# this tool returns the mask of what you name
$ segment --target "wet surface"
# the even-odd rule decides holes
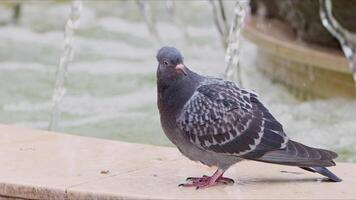
[[[355,197],[356,193],[353,188],[356,183],[355,172],[356,168],[354,164],[340,163],[329,169],[345,180],[339,183],[323,182],[324,178],[318,174],[304,172],[300,168],[270,164],[244,161],[236,164],[227,171],[224,176],[235,180],[235,184],[222,185],[200,190],[193,188],[179,188],[178,184],[190,176],[212,175],[216,169],[207,167],[187,159],[174,148],[137,144],[131,144],[119,141],[105,140],[39,131],[0,125],[0,178],[0,196],[14,196],[19,198],[38,199],[172,199],[291,199],[349,199]],[[28,146],[29,142],[35,147],[37,151],[19,151],[20,147]],[[299,172],[304,174],[282,173],[279,171],[288,171]],[[166,158],[165,160],[157,160],[157,157]]]

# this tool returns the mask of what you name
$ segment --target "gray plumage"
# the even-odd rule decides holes
[[[244,159],[301,167],[306,170],[323,174],[335,182],[341,180],[324,167],[335,166],[333,159],[337,157],[336,153],[326,150],[309,147],[289,139],[285,133],[281,124],[276,120],[265,106],[260,101],[256,93],[245,89],[240,89],[235,83],[221,79],[199,75],[185,67],[178,70],[177,66],[182,66],[183,58],[177,49],[170,47],[162,47],[156,56],[159,63],[157,73],[158,105],[163,129],[168,138],[173,142],[184,155],[193,160],[198,161],[209,166],[216,166],[224,171],[235,163]]]

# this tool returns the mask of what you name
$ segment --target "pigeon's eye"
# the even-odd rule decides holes
[[[168,64],[168,61],[165,61],[163,62],[165,66],[168,66],[169,62]]]

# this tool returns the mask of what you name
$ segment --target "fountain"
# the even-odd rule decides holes
[[[227,39],[228,35],[228,30],[227,19],[225,13],[224,5],[222,1],[221,0],[217,1],[211,0],[209,1],[212,7],[212,11],[214,22],[215,25],[221,37],[222,44],[225,50],[227,47],[228,43]],[[218,5],[216,5],[216,2],[218,2]],[[239,3],[239,1],[236,2]]]
[[[228,44],[226,50],[225,63],[226,61],[225,78],[237,81],[240,87],[241,86],[242,87],[241,73],[240,66],[240,51],[241,31],[242,29],[244,24],[244,20],[246,15],[246,9],[243,4],[248,4],[248,2],[237,1],[235,5],[234,12],[234,14],[231,27],[230,28],[228,40]]]
[[[347,59],[349,64],[349,66],[352,72],[354,81],[356,82],[356,34],[351,32],[343,27],[334,17],[332,13],[332,5],[331,0],[321,0],[319,1],[320,7],[320,16],[322,23],[327,30],[338,40]]]
[[[161,43],[161,39],[157,30],[157,28],[154,20],[153,17],[150,4],[149,3],[151,2],[140,0],[136,0],[136,2],[139,8],[140,12],[140,13],[146,24],[148,29],[151,34],[155,39],[156,40],[156,44],[160,44]]]
[[[243,1],[236,1],[233,13],[234,13],[230,28],[228,27],[226,14],[223,2],[222,0],[217,1],[209,0],[212,7],[212,11],[213,15],[214,23],[221,37],[223,47],[226,49],[225,63],[226,63],[225,73],[224,74],[225,78],[235,81],[241,86],[242,86],[241,74],[239,73],[241,72],[239,64],[240,60],[240,43],[241,31],[243,27],[246,14],[246,8],[249,3],[249,0]]]
[[[287,90],[300,100],[305,100],[338,97],[356,98],[355,72],[354,65],[355,59],[352,55],[355,50],[355,44],[356,38],[351,32],[356,31],[356,27],[352,21],[355,16],[352,11],[356,9],[356,5],[349,1],[333,1],[334,7],[334,15],[338,21],[331,15],[331,2],[315,0],[305,1],[274,1],[275,5],[270,7],[265,6],[271,1],[263,0],[251,0],[256,4],[255,8],[244,29],[244,36],[255,43],[258,49],[257,52],[256,66],[267,76],[274,82],[284,85]],[[340,51],[339,42],[342,46],[342,51]],[[342,27],[338,22],[342,22]],[[332,37],[337,37],[338,41]],[[349,10],[345,11],[346,6]]]
[[[58,125],[58,121],[60,117],[60,110],[59,106],[66,92],[65,83],[67,75],[69,63],[73,60],[74,55],[73,44],[74,40],[73,38],[74,34],[74,30],[79,26],[79,20],[82,8],[82,0],[74,0],[72,3],[71,10],[69,18],[66,23],[64,33],[64,48],[57,67],[56,72],[56,76],[54,90],[52,98],[52,110],[48,130],[55,130]]]
[[[166,0],[165,3],[165,7],[167,11],[170,21],[174,22],[175,8],[175,4],[174,0]]]
[[[15,4],[13,10],[13,15],[12,20],[14,24],[18,24],[19,22],[19,21],[21,14],[22,6],[20,2],[15,2]]]

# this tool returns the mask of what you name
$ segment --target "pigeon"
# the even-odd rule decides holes
[[[157,75],[157,101],[162,129],[167,137],[179,150],[185,156],[194,161],[198,161],[207,166],[214,166],[218,168],[212,176],[188,177],[187,182],[178,186],[188,187],[205,188],[221,184],[233,184],[234,180],[223,176],[224,172],[231,166],[242,160],[248,160],[299,167],[305,170],[326,176],[330,181],[337,182],[343,181],[325,167],[336,166],[333,160],[337,157],[336,153],[328,150],[313,148],[292,140],[286,135],[283,127],[260,100],[257,93],[247,89],[240,88],[233,82],[219,78],[200,75],[190,70],[184,63],[181,53],[175,47],[162,47],[158,52],[156,57],[158,62]]]

